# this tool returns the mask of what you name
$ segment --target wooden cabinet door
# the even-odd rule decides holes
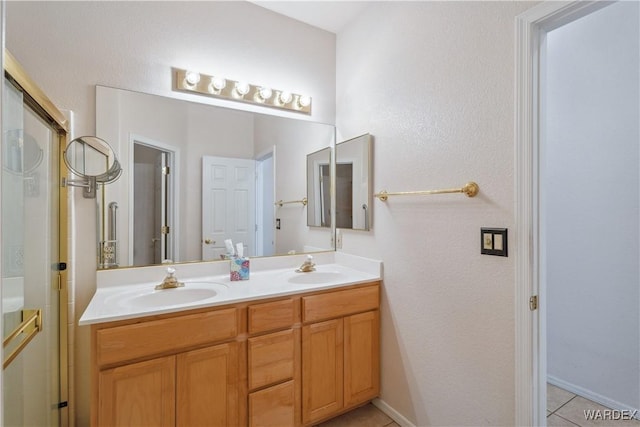
[[[177,403],[176,426],[229,426],[238,425],[238,371],[239,367],[238,352],[238,344],[234,342],[192,351],[177,355]]]
[[[345,407],[354,406],[378,396],[379,391],[379,313],[377,310],[349,316],[344,318],[344,395]]]
[[[304,326],[302,334],[302,385],[303,425],[319,420],[340,410],[343,406],[343,319],[336,319]]]
[[[169,356],[105,370],[99,373],[98,381],[99,393],[98,422],[99,426],[137,427],[142,426],[175,426],[175,356]]]

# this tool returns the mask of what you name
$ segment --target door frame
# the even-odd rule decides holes
[[[590,0],[561,2],[548,1],[535,6],[516,17],[516,60],[515,81],[516,91],[515,108],[515,225],[516,230],[515,255],[515,386],[516,398],[515,425],[546,425],[546,342],[545,291],[540,282],[540,242],[539,211],[540,177],[539,152],[541,144],[540,124],[541,94],[541,72],[540,64],[546,36],[548,32],[596,11],[611,3]],[[537,298],[537,309],[530,309],[531,297]]]
[[[133,261],[134,235],[134,190],[135,180],[133,179],[134,175],[135,160],[134,153],[135,144],[138,144],[168,153],[168,163],[170,170],[168,188],[169,197],[167,202],[169,205],[167,221],[170,227],[168,243],[171,248],[172,262],[179,262],[180,258],[180,254],[178,242],[180,242],[179,209],[180,203],[178,190],[180,187],[180,172],[179,168],[180,160],[180,151],[177,147],[140,135],[131,133],[129,136],[129,176],[133,178],[129,182],[128,195],[129,193],[128,232],[130,237],[128,240],[128,265],[134,265]]]

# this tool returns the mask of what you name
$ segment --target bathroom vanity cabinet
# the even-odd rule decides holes
[[[220,310],[196,313],[175,317],[146,319],[133,323],[125,321],[94,326],[92,335],[94,370],[92,421],[94,425],[109,426],[133,426],[146,425],[169,426],[216,425],[237,425],[239,412],[238,392],[240,368],[239,349],[241,345],[237,340],[241,320],[238,308],[226,308]]]
[[[147,317],[92,325],[92,426],[190,426],[197,425],[220,426],[289,426],[310,425],[343,413],[376,397],[379,392],[379,281],[323,291]]]
[[[305,425],[323,420],[333,415],[350,409],[377,396],[379,392],[379,292],[377,285],[361,288],[338,291],[302,297],[303,311],[302,349],[303,421]]]

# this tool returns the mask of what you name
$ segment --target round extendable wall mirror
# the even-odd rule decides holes
[[[108,143],[100,138],[93,136],[85,136],[76,138],[69,142],[64,152],[63,158],[68,169],[82,179],[80,180],[66,180],[67,185],[85,187],[84,196],[88,198],[95,198],[95,184],[108,184],[118,179],[122,173],[122,168],[114,152]]]

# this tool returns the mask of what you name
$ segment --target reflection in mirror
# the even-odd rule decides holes
[[[308,201],[307,210],[307,225],[315,227],[331,227],[331,217],[330,213],[331,205],[331,181],[330,177],[331,147],[326,148],[307,155],[307,197]]]
[[[369,133],[337,144],[336,145],[336,228],[360,230],[369,230],[371,225],[371,175],[372,171],[371,146],[371,137]]]
[[[2,158],[4,169],[9,172],[29,174],[37,169],[43,159],[43,150],[38,144],[34,137],[26,133],[21,129],[14,129],[5,132]]]
[[[118,209],[116,236],[120,266],[134,266],[155,264],[168,260],[182,262],[218,259],[225,252],[224,239],[233,239],[234,243],[242,243],[248,256],[263,256],[333,249],[330,230],[307,227],[305,207],[298,205],[275,206],[274,200],[296,200],[306,193],[306,154],[333,146],[335,138],[334,126],[307,121],[255,113],[119,89],[96,86],[96,134],[111,142],[123,168],[122,178],[112,185],[105,187],[105,195],[99,207],[102,217],[106,206],[117,203]]]

